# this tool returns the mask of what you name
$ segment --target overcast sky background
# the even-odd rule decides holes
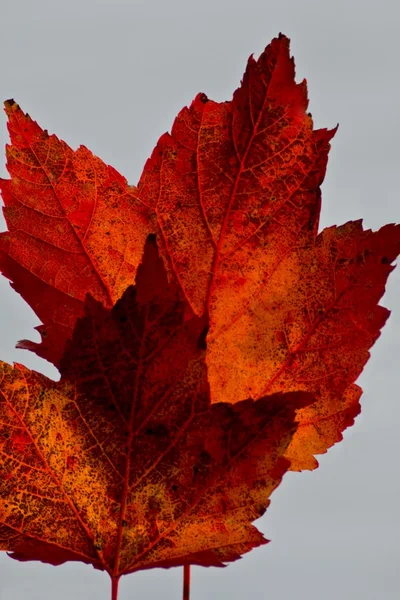
[[[16,2],[0,0],[0,100],[12,97],[40,124],[75,148],[83,144],[126,176],[131,184],[137,182],[144,163],[161,134],[169,129],[177,112],[200,91],[217,101],[229,99],[240,82],[249,54],[258,55],[280,30],[291,38],[298,80],[308,79],[311,112],[317,127],[340,126],[333,143],[323,193],[321,228],[363,217],[365,228],[377,229],[386,223],[400,221],[399,182],[400,154],[400,99],[399,6],[397,1],[339,0],[76,0],[20,0]],[[312,473],[288,474],[272,498],[272,506],[257,524],[272,542],[224,569],[193,568],[191,600],[286,600],[293,597],[299,600],[397,600],[399,596],[400,483],[399,478],[400,437],[399,374],[400,342],[400,267],[393,272],[382,304],[393,312],[358,383],[364,388],[363,412],[343,441],[320,458],[320,468]],[[0,553],[0,600],[109,600],[109,577],[87,565],[71,563],[56,568],[37,562],[19,563]],[[54,377],[55,369],[29,352],[13,349],[19,338],[37,339],[31,329],[39,322],[22,299],[2,280],[0,284],[0,359],[19,362]],[[180,569],[154,570],[122,578],[119,600],[180,600],[182,573]],[[8,141],[5,116],[0,117],[1,175],[5,176],[3,145]]]

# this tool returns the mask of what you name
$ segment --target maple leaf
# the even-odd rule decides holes
[[[153,238],[149,237],[136,278],[136,287],[130,286],[111,310],[89,296],[85,303],[85,316],[79,319],[60,365],[61,381],[55,382],[22,366],[1,363],[0,428],[1,465],[0,490],[0,548],[19,560],[40,560],[56,565],[68,560],[83,561],[108,572],[116,583],[121,575],[142,569],[190,564],[221,566],[266,541],[251,522],[265,512],[270,496],[290,464],[283,456],[296,428],[295,410],[314,401],[309,393],[274,394],[256,401],[249,399],[235,403],[210,403],[205,356],[205,317],[185,318],[185,307],[176,284],[169,284]]]
[[[83,314],[83,304],[87,292],[110,308],[133,281],[147,235],[146,224],[141,213],[142,205],[124,178],[115,169],[106,165],[83,146],[74,151],[64,142],[42,130],[12,99],[5,103],[11,143],[7,148],[7,168],[11,176],[10,180],[0,179],[0,188],[5,206],[3,210],[9,231],[0,235],[0,269],[12,282],[12,286],[31,306],[43,324],[37,328],[43,340],[40,344],[25,340],[19,342],[18,347],[31,350],[58,366],[67,340],[71,337],[76,319]]]
[[[359,400],[362,390],[355,383],[369,357],[369,352],[390,312],[378,305],[394,260],[400,252],[400,226],[387,225],[377,232],[362,231],[361,220],[326,229],[318,235],[321,200],[320,186],[324,178],[330,141],[336,130],[314,130],[311,116],[307,111],[306,81],[296,85],[294,78],[294,61],[289,55],[289,40],[280,34],[256,61],[250,56],[241,86],[234,94],[231,102],[216,103],[201,94],[177,116],[171,131],[162,136],[146,165],[138,186],[141,200],[153,208],[148,217],[160,239],[160,251],[171,277],[178,279],[188,303],[195,314],[209,313],[210,322],[207,356],[212,402],[231,401],[249,395],[254,398],[278,391],[307,390],[313,393],[317,403],[297,413],[299,427],[288,450],[292,470],[314,469],[318,464],[313,455],[324,452],[342,437],[342,431],[353,422],[360,409]]]
[[[109,307],[133,279],[143,243],[149,233],[156,234],[170,281],[177,280],[185,296],[187,314],[208,315],[207,360],[212,402],[235,402],[246,397],[259,398],[267,393],[301,390],[313,392],[317,403],[297,413],[299,427],[287,452],[293,470],[316,468],[314,454],[323,453],[340,438],[360,410],[361,389],[355,383],[390,312],[378,305],[394,260],[400,251],[400,227],[391,224],[374,233],[362,230],[360,220],[318,232],[321,197],[320,187],[324,178],[330,141],[336,130],[315,130],[307,106],[306,81],[296,85],[288,38],[280,34],[255,61],[251,56],[241,85],[230,102],[216,103],[199,93],[190,107],[181,110],[170,132],[162,136],[145,167],[137,189],[82,148],[75,153],[62,142],[42,131],[14,102],[6,103],[12,146],[8,148],[8,168],[13,178],[1,182],[9,231],[0,237],[0,268],[41,319],[42,344],[23,341],[19,346],[33,350],[57,365],[78,316],[82,314],[86,291]]]

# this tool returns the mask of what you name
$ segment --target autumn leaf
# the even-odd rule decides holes
[[[207,357],[211,402],[234,402],[247,397],[256,399],[272,392],[311,391],[317,403],[297,413],[299,426],[287,452],[294,470],[316,468],[315,454],[323,453],[340,438],[360,410],[361,389],[355,383],[390,312],[378,305],[400,246],[400,227],[390,224],[377,232],[363,231],[360,220],[318,232],[321,192],[333,130],[313,130],[305,81],[296,85],[288,38],[280,34],[256,60],[250,57],[242,83],[230,102],[216,103],[199,93],[190,107],[181,110],[170,132],[162,136],[146,165],[137,189],[83,148],[75,152],[33,123],[13,102],[6,103],[12,144],[7,153],[11,180],[1,181],[9,231],[0,237],[0,268],[41,319],[42,344],[24,341],[18,345],[30,349],[58,365],[66,342],[82,309],[86,291],[109,308],[133,280],[147,234],[155,232],[170,281],[178,281],[185,298],[187,315],[208,315]]]
[[[66,340],[70,338],[77,318],[83,314],[84,299],[87,293],[111,308],[133,281],[147,235],[146,224],[141,213],[142,207],[133,189],[128,186],[126,180],[111,167],[106,165],[83,146],[74,151],[64,142],[43,130],[10,99],[5,104],[11,143],[7,148],[7,168],[11,176],[10,180],[0,179],[0,188],[5,206],[3,210],[9,231],[0,235],[0,271],[12,281],[12,286],[27,301],[42,322],[38,329],[42,339],[40,344],[24,340],[17,347],[32,350],[58,367]]]
[[[149,237],[136,279],[136,287],[130,286],[111,310],[89,296],[85,303],[85,316],[79,319],[60,365],[61,379],[58,383],[20,365],[13,367],[1,362],[0,429],[1,467],[0,488],[0,548],[19,560],[39,560],[56,565],[68,560],[80,560],[108,572],[115,582],[120,576],[141,569],[191,564],[221,566],[266,541],[251,522],[265,512],[271,494],[290,464],[283,456],[296,428],[295,410],[313,401],[311,394],[300,392],[270,395],[255,401],[238,399],[238,403],[210,403],[205,356],[206,317],[187,318],[178,285],[169,283],[153,237]]]
[[[316,404],[297,413],[299,427],[288,450],[292,470],[313,469],[318,464],[314,457],[342,438],[342,431],[353,422],[360,409],[361,390],[355,383],[369,357],[369,352],[390,312],[378,305],[394,260],[400,251],[400,227],[391,224],[374,233],[362,230],[361,220],[326,229],[318,235],[321,193],[320,186],[324,178],[330,139],[336,130],[314,130],[308,108],[306,82],[295,84],[293,59],[289,57],[289,40],[280,34],[256,61],[250,57],[241,86],[234,94],[231,102],[215,103],[202,94],[178,114],[170,133],[162,136],[146,165],[139,184],[140,198],[154,209],[149,217],[160,240],[160,250],[171,276],[178,279],[193,313],[200,315],[207,312],[210,318],[207,357],[212,402],[231,401],[249,395],[254,398],[279,391],[306,390],[316,395]]]

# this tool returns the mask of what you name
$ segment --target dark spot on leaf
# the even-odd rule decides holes
[[[192,466],[193,472],[193,477],[196,478],[197,476],[201,477],[205,477],[209,471],[211,465],[210,464],[213,460],[211,455],[207,451],[203,450],[200,454],[200,462]]]
[[[205,104],[205,102],[206,104],[209,100],[206,94],[202,93],[199,96],[200,101]]]
[[[381,263],[384,264],[390,264],[390,260],[385,256],[383,258],[382,256]]]
[[[365,255],[363,254],[359,254],[361,255],[357,255],[356,259],[356,263],[359,265],[361,264],[365,264]]]
[[[261,490],[265,488],[267,484],[266,480],[264,479],[259,479],[254,482],[254,489]]]
[[[157,424],[156,426],[150,427],[145,430],[145,434],[148,435],[158,437],[166,437],[169,435],[169,431],[167,427],[165,425],[161,424]]]
[[[178,486],[175,484],[174,483],[171,487],[172,491],[176,492],[178,490]]]
[[[119,321],[122,323],[126,323],[128,319],[127,318],[125,315],[122,315],[119,317]]]
[[[206,350],[207,348],[206,338],[209,328],[208,324],[207,326],[205,326],[203,330],[199,336],[197,346],[198,344],[198,348],[201,349]]]
[[[205,450],[203,449],[200,454],[200,458],[203,463],[208,464],[210,463],[212,458],[210,454]]]

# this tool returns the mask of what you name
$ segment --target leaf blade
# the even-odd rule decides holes
[[[115,577],[146,568],[193,563],[221,566],[266,541],[251,523],[266,510],[271,495],[290,465],[283,455],[296,428],[295,410],[314,401],[308,393],[281,394],[232,404],[210,404],[204,348],[198,342],[204,328],[204,318],[185,319],[185,307],[176,284],[169,284],[153,239],[149,239],[134,287],[129,287],[111,310],[88,296],[85,305],[85,316],[79,319],[60,365],[62,376],[57,384],[34,372],[1,364],[4,374],[0,406],[0,440],[3,459],[0,483],[0,520],[5,531],[16,527],[15,514],[21,515],[15,535],[6,537],[0,546],[18,560],[40,560],[57,565],[66,560],[83,560]],[[13,468],[22,461],[27,466],[23,475]]]
[[[43,130],[11,100],[5,103],[11,143],[7,148],[7,167],[11,175],[11,180],[0,179],[0,188],[5,206],[3,210],[9,231],[0,235],[0,268],[4,275],[12,281],[12,286],[31,306],[43,324],[38,329],[42,337],[41,345],[23,340],[18,347],[29,349],[58,366],[66,340],[70,338],[76,319],[82,314],[84,299],[88,291],[106,306],[112,306],[129,284],[133,283],[147,233],[141,213],[143,208],[134,189],[128,186],[126,180],[111,167],[106,165],[83,146],[74,151],[64,142]]]

